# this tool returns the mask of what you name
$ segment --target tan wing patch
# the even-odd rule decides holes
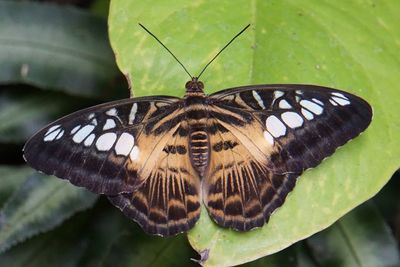
[[[149,158],[144,164],[144,168],[139,171],[139,175],[146,174],[145,178],[138,190],[132,193],[126,193],[115,196],[109,198],[113,204],[122,210],[124,214],[138,222],[147,233],[165,236],[174,235],[188,230],[193,227],[200,215],[200,201],[199,197],[200,189],[200,180],[192,166],[190,161],[188,144],[186,136],[180,136],[179,132],[186,125],[181,125],[174,131],[170,131],[174,134],[165,142],[159,142],[155,147],[154,151]]]
[[[210,123],[220,124],[219,129],[214,135],[210,135],[210,144],[211,148],[210,163],[206,177],[203,183],[203,194],[204,202],[210,214],[219,225],[233,228],[237,230],[244,231],[261,226],[268,220],[271,213],[278,207],[282,205],[287,194],[294,186],[297,176],[293,174],[273,174],[266,166],[267,156],[261,157],[260,154],[268,153],[259,149],[270,151],[274,149],[265,145],[265,141],[252,134],[257,132],[245,130],[251,135],[246,136],[243,129],[239,130],[231,125],[222,125],[218,120],[210,120]],[[258,126],[250,125],[246,127],[256,127]]]

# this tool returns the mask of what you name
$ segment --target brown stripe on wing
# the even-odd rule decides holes
[[[203,183],[203,199],[210,215],[219,225],[242,231],[246,231],[264,225],[268,220],[272,212],[277,208],[282,205],[287,195],[293,188],[296,181],[297,175],[293,174],[273,174],[266,166],[266,161],[261,162],[249,151],[250,143],[243,138],[239,139],[236,135],[241,136],[241,133],[235,132],[234,128],[220,131],[216,131],[215,134],[210,134],[210,145],[211,149],[210,160],[210,164]],[[260,141],[255,137],[246,137],[254,142]],[[210,123],[219,124],[219,120],[209,120]],[[225,127],[221,124],[213,128],[223,129]],[[268,150],[272,152],[275,148],[271,146]]]
[[[134,193],[125,193],[114,196],[108,196],[111,203],[121,209],[126,216],[138,222],[146,233],[164,236],[169,236],[184,232],[192,228],[197,221],[200,215],[200,179],[190,163],[187,137],[183,136],[177,133],[184,132],[181,128],[186,126],[183,122],[172,137],[165,144],[162,149],[157,149],[151,161],[147,161],[144,173],[149,173],[143,184]]]

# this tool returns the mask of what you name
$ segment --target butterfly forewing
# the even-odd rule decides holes
[[[276,208],[282,205],[288,193],[293,189],[296,180],[305,169],[314,167],[331,154],[340,146],[358,135],[369,125],[372,115],[371,107],[362,99],[350,94],[333,89],[307,85],[262,85],[229,89],[210,95],[212,123],[221,125],[209,129],[218,129],[214,134],[210,131],[210,144],[213,149],[210,158],[208,173],[203,186],[204,200],[210,214],[218,224],[240,230],[248,230],[264,224]]]
[[[144,163],[150,157],[153,150],[158,141],[165,140],[164,136],[171,135],[169,130],[177,122],[172,120],[169,124],[160,128],[157,123],[162,119],[172,118],[171,114],[179,113],[179,99],[172,97],[148,97],[142,98],[130,99],[112,102],[82,110],[60,119],[41,130],[27,142],[24,148],[24,157],[31,166],[50,175],[55,175],[63,179],[68,179],[72,183],[79,186],[83,186],[96,193],[113,194],[124,192],[130,192],[136,189],[143,181],[137,172],[147,172],[143,169]],[[140,142],[141,138],[152,142]]]
[[[264,150],[268,160],[269,168],[278,173],[291,172],[299,173],[309,168],[315,167],[325,158],[333,153],[337,148],[358,135],[368,127],[372,117],[372,109],[366,101],[354,95],[334,89],[324,87],[308,85],[261,85],[257,86],[241,87],[215,93],[209,97],[217,100],[212,101],[214,106],[225,111],[224,113],[235,112],[251,118],[248,124],[258,124],[261,130],[246,132],[252,140],[258,141],[257,146],[261,147],[263,142],[275,148],[271,152]],[[239,131],[243,131],[241,125],[231,122]]]

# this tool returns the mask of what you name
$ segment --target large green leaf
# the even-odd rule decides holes
[[[328,229],[309,238],[307,242],[315,260],[319,266],[346,266],[381,267],[400,266],[400,258],[396,242],[389,228],[373,204],[367,202],[342,218]]]
[[[67,220],[60,226],[53,230],[34,237],[13,247],[0,255],[0,266],[65,266],[79,266],[84,267],[103,266],[102,263],[114,241],[122,234],[127,232],[126,226],[122,223],[124,218],[121,216],[119,211],[111,206],[105,198],[97,202],[94,208],[78,214]]]
[[[0,90],[0,142],[11,142],[15,143],[20,142],[24,142],[32,135],[42,127],[51,121],[70,112],[75,111],[95,103],[95,101],[62,94],[48,91],[39,92],[36,90],[18,90],[22,88],[11,87],[7,90]]]
[[[139,21],[147,26],[185,63],[190,72],[197,74],[207,61],[237,32],[250,21],[253,26],[219,57],[202,77],[208,93],[231,86],[261,83],[310,83],[340,88],[361,96],[370,102],[374,109],[374,117],[370,128],[360,137],[346,145],[315,169],[307,171],[301,178],[283,206],[275,212],[269,223],[260,229],[246,233],[240,233],[219,227],[210,220],[204,208],[198,225],[189,233],[189,242],[199,252],[209,249],[209,257],[205,264],[209,266],[231,265],[246,262],[276,252],[329,226],[354,207],[376,194],[399,166],[400,154],[398,117],[400,112],[399,76],[400,62],[398,57],[400,30],[400,2],[387,0],[374,3],[356,0],[340,2],[310,0],[300,1],[193,1],[159,1],[155,3],[113,0],[110,8],[109,29],[112,46],[117,55],[117,62],[121,70],[130,77],[134,95],[162,94],[183,95],[184,82],[189,78],[166,51],[141,29],[135,26]]]
[[[0,253],[14,245],[32,236],[53,228],[77,212],[92,206],[98,196],[82,188],[77,188],[72,186],[68,183],[50,176],[35,174],[28,178],[24,184],[19,187],[7,201],[0,211]]]
[[[5,200],[12,195],[13,192],[26,180],[28,176],[33,174],[36,171],[27,166],[21,167],[4,165],[0,165],[0,206],[2,206]]]
[[[69,220],[68,220],[59,227],[51,231],[39,235],[15,246],[9,250],[0,254],[0,266],[5,266],[22,267],[26,266],[35,267],[51,266],[70,267],[76,267],[83,256],[90,240],[90,235],[94,232],[93,230],[97,228],[87,224],[90,214],[86,213],[81,213]],[[109,218],[105,218],[107,221]]]
[[[0,84],[11,83],[26,83],[43,88],[62,90],[74,94],[99,97],[110,94],[108,89],[120,75],[115,63],[114,56],[108,42],[106,21],[89,13],[68,7],[64,7],[46,3],[38,3],[23,1],[0,1],[0,60],[1,64],[0,79]]]

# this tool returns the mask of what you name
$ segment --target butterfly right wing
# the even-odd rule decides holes
[[[123,192],[130,192],[135,190],[148,176],[156,155],[152,152],[158,149],[162,150],[165,144],[171,137],[170,129],[176,127],[182,118],[182,111],[180,107],[180,99],[172,97],[143,97],[116,101],[88,108],[71,114],[58,120],[42,129],[25,144],[24,151],[24,157],[30,166],[49,175],[54,175],[60,178],[68,180],[75,185],[85,187],[93,192],[113,195]],[[161,119],[166,123],[160,124]]]
[[[219,225],[245,231],[261,226],[268,220],[272,212],[283,203],[288,193],[294,188],[296,180],[305,170],[316,166],[325,158],[331,155],[337,148],[358,135],[367,128],[372,118],[372,110],[367,102],[356,96],[334,89],[308,85],[259,85],[230,89],[218,92],[210,96],[210,140],[211,153],[208,171],[202,186],[203,199],[210,214]]]

